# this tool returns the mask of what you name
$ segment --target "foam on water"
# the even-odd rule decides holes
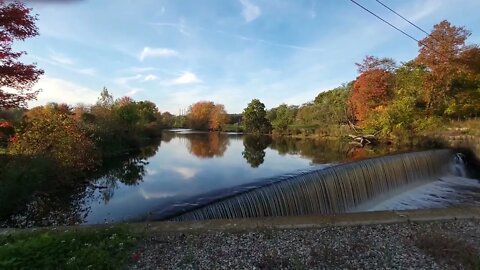
[[[367,211],[390,210],[402,210],[428,208],[440,208],[452,206],[480,206],[480,182],[473,179],[456,176],[444,176],[436,181],[422,185],[396,195],[367,209],[361,209]]]

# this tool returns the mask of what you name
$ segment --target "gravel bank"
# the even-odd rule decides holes
[[[326,269],[480,269],[480,220],[471,220],[458,220],[351,226],[333,226],[309,229],[267,230],[259,230],[240,232],[227,232],[223,231],[159,233],[149,236],[136,252],[139,259],[131,269]]]

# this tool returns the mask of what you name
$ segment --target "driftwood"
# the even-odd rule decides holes
[[[376,137],[374,134],[360,135],[354,135],[350,134],[348,135],[353,141],[349,143],[351,144],[362,148],[366,145],[374,143],[376,141]]]
[[[362,134],[362,130],[361,129],[356,127],[355,124],[348,120],[349,127],[353,130],[356,135],[350,134],[347,136],[353,141],[348,144],[354,145],[356,147],[360,147],[362,148],[369,144],[373,144],[377,143],[377,137],[376,139],[377,133],[378,135],[380,131],[378,131],[373,134]]]

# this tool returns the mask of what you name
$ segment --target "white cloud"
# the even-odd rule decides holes
[[[150,71],[156,70],[158,68],[150,67],[130,67],[123,70],[121,70],[121,72],[136,73],[144,73]]]
[[[173,80],[173,81],[170,83],[174,85],[193,84],[200,83],[202,82],[194,73],[190,72],[186,71],[188,72],[185,72],[181,75]]]
[[[131,81],[139,80],[143,77],[142,76],[141,74],[136,74],[136,75],[125,77],[120,77],[116,79],[115,80],[116,83],[123,86],[128,86],[128,82]]]
[[[132,96],[136,94],[141,91],[143,90],[138,88],[137,88],[133,88],[131,89],[125,93],[125,96]]]
[[[92,76],[96,74],[96,70],[93,68],[82,68],[80,69],[75,69],[76,72],[81,74],[88,75]]]
[[[68,57],[62,55],[54,54],[47,58],[49,59],[33,55],[29,56],[31,57],[36,60],[37,60],[42,63],[45,63],[59,67],[69,71],[71,71],[79,74],[92,76],[96,75],[96,70],[93,68],[80,68],[75,66],[74,64],[74,60]]]
[[[138,74],[131,76],[119,77],[114,80],[115,83],[123,87],[127,88],[131,88],[130,83],[134,84],[140,82],[145,82],[157,80],[159,78],[155,75],[151,74],[144,75],[140,74]],[[138,92],[138,89],[134,91],[134,89],[130,89],[128,93],[134,94]]]
[[[29,103],[29,107],[43,105],[49,102],[65,103],[73,105],[80,103],[92,104],[96,101],[99,94],[99,91],[94,90],[87,87],[76,84],[72,82],[61,79],[44,76],[39,81],[35,86],[34,89],[43,89],[38,96],[38,99]]]
[[[176,195],[175,193],[163,192],[148,192],[143,189],[140,189],[139,192],[143,198],[147,200],[152,199],[162,199],[174,196]]]
[[[261,9],[257,6],[248,0],[240,0],[240,4],[241,3],[243,7],[242,14],[246,22],[250,22],[256,19],[257,18],[261,15]]]
[[[150,74],[146,75],[143,79],[143,81],[152,81],[158,79],[158,77],[152,74]]]
[[[430,1],[425,1],[419,2],[414,5],[410,5],[407,7],[409,8],[404,11],[400,11],[401,14],[409,14],[409,20],[414,22],[418,22],[428,17],[437,12],[442,8],[442,4],[441,1],[433,0],[428,0]],[[405,24],[405,22],[401,20],[401,23]]]
[[[183,167],[175,167],[171,169],[180,175],[181,175],[184,180],[188,180],[194,177],[198,172],[198,170],[193,168]]]
[[[60,54],[56,53],[52,53],[50,56],[50,59],[55,62],[62,65],[73,65],[75,61],[71,58],[65,55]]]
[[[155,48],[145,47],[141,53],[140,52],[139,60],[142,61],[146,58],[149,57],[176,57],[180,55],[178,52],[172,49],[166,48]]]

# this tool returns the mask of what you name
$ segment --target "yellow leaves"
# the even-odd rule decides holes
[[[18,134],[18,140],[11,145],[11,151],[16,154],[37,155],[45,155],[58,161],[61,167],[80,170],[87,170],[92,168],[96,164],[97,155],[94,144],[80,128],[75,120],[69,116],[65,114],[48,110],[41,110],[39,109],[35,111],[35,117],[30,118],[27,126],[24,131]]]
[[[220,130],[224,124],[228,123],[228,116],[225,111],[224,105],[220,104],[215,104],[209,101],[202,101],[194,104],[190,106],[189,112],[187,116],[190,126],[195,129],[206,130],[208,129],[213,130]]]

